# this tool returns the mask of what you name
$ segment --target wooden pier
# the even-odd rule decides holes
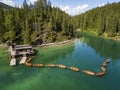
[[[8,41],[7,43],[9,56],[10,58],[11,56],[10,61],[10,66],[12,66],[16,65],[16,57],[22,56],[22,58],[20,62],[18,63],[20,64],[24,64],[27,59],[28,54],[30,57],[30,55],[34,55],[35,53],[35,52],[32,47],[33,46],[27,45],[13,45],[11,41]]]
[[[24,64],[27,59],[27,57],[25,53],[21,60],[19,64]]]
[[[16,58],[12,58],[10,62],[10,66],[15,66],[16,64]]]

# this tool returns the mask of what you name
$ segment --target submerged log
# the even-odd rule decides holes
[[[95,75],[95,73],[91,71],[85,70],[83,70],[83,73],[93,76]]]
[[[106,68],[105,67],[101,67],[101,69],[104,73],[106,70]]]
[[[105,75],[105,72],[100,72],[96,73],[96,76],[101,76]]]
[[[70,66],[72,67],[68,67],[68,69],[78,72],[80,70],[78,68],[74,67]]]

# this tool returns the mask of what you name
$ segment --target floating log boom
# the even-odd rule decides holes
[[[65,65],[57,64],[56,63],[56,67],[64,69],[67,67]]]
[[[55,67],[55,64],[45,64],[46,67]]]
[[[78,72],[80,70],[78,68],[74,67],[70,66],[72,67],[68,67],[68,69]]]
[[[96,76],[101,76],[105,75],[105,72],[100,72],[96,73]]]
[[[108,59],[104,62],[109,63],[110,61],[110,59]]]
[[[106,70],[106,68],[105,67],[101,67],[101,69],[104,73]]]
[[[95,75],[95,73],[91,71],[85,70],[83,70],[83,73],[93,76]]]

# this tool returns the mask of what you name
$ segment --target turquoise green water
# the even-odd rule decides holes
[[[7,57],[7,53],[5,48],[0,49],[0,90],[51,90],[120,90],[120,43],[115,41],[110,40],[106,40],[98,37],[88,35],[84,35],[82,38],[70,43],[62,45],[45,47],[36,48],[38,51],[37,55],[33,58],[32,63],[45,63],[43,64],[51,63],[55,63],[63,64],[67,66],[73,66],[77,67],[81,70],[78,72],[71,71],[67,69],[51,68],[47,68],[45,67],[43,68],[27,67],[23,65],[18,65],[14,67],[9,67],[9,62]],[[81,72],[85,69],[90,70],[94,72],[99,72],[100,70],[101,63],[108,58],[112,61],[108,64],[107,69],[105,76],[101,77],[99,77],[89,76]]]

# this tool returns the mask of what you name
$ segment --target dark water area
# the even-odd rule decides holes
[[[99,37],[93,36],[87,34],[83,34],[81,38],[76,40],[73,42],[61,45],[53,46],[42,47],[34,48],[39,51],[38,52],[36,56],[34,56],[31,62],[32,63],[41,63],[46,64],[50,63],[57,64],[63,64],[67,66],[74,66],[79,68],[80,70],[79,72],[75,72],[67,69],[52,68],[42,67],[44,68],[29,67],[22,65],[18,65],[14,67],[10,67],[9,65],[9,61],[7,57],[7,49],[5,48],[0,48],[0,89],[3,90],[33,90],[35,89],[40,90],[38,89],[45,90],[119,90],[120,76],[120,42],[104,39]],[[110,62],[107,66],[107,70],[105,75],[101,77],[91,76],[82,73],[82,70],[89,70],[95,72],[95,73],[101,71],[100,67],[103,62],[110,57]]]

